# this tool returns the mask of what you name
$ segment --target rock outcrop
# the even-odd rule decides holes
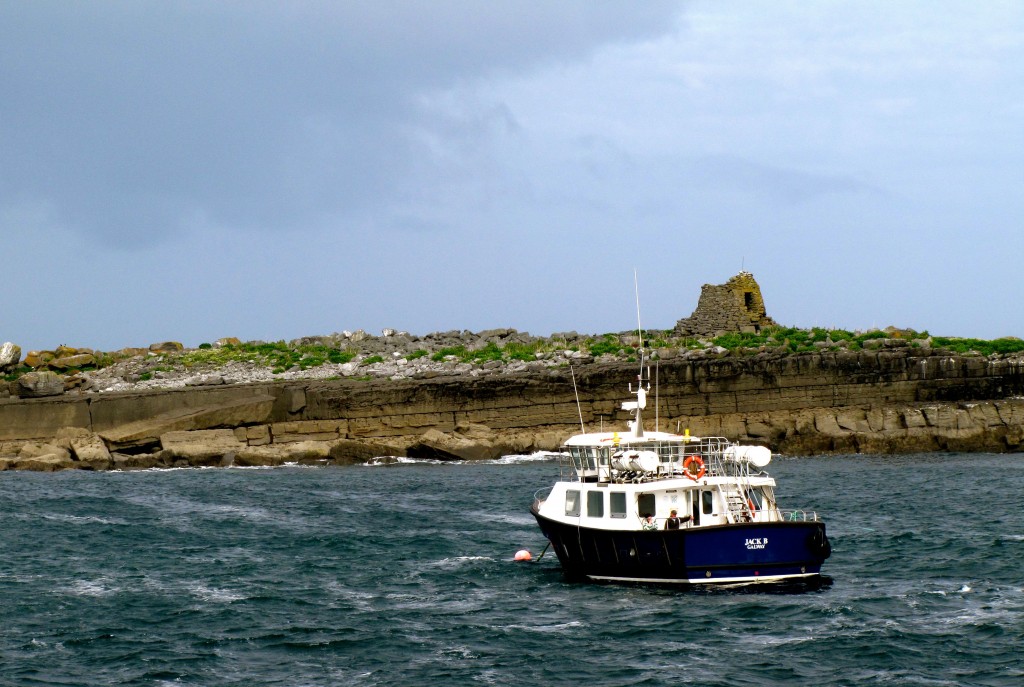
[[[21,357],[21,348],[15,344],[9,342],[5,342],[0,347],[0,373],[9,371],[14,368],[19,364]]]
[[[17,395],[26,398],[34,398],[59,395],[64,393],[64,378],[52,371],[38,371],[24,374],[15,381]]]
[[[188,387],[159,391],[0,399],[0,469],[120,469],[198,465],[348,464],[384,455],[473,460],[557,448],[566,437],[580,430],[580,414],[589,430],[624,426],[629,414],[621,410],[626,383],[636,378],[636,364],[594,361],[574,367],[527,369],[515,374],[430,376],[416,379],[336,379]],[[1024,356],[959,354],[881,342],[876,350],[839,350],[788,354],[778,351],[749,355],[661,350],[653,365],[658,384],[649,397],[646,427],[758,443],[788,454],[942,451],[1024,451]],[[581,400],[577,406],[572,374]]]

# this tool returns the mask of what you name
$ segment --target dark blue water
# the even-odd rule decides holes
[[[383,467],[178,470],[117,473],[0,474],[0,685],[567,685],[1013,685],[1024,685],[1024,462],[1019,455],[932,455],[928,456],[777,459],[772,465],[782,506],[811,508],[826,515],[834,553],[825,566],[833,584],[803,593],[663,589],[565,583],[553,555],[534,564],[512,563],[514,553],[525,546],[538,553],[545,545],[527,510],[535,490],[550,484],[558,470],[549,461],[502,464],[418,464]]]

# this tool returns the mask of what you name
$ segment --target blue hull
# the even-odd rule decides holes
[[[609,531],[563,524],[541,517],[534,508],[533,513],[568,577],[608,581],[668,584],[708,584],[764,582],[818,577],[822,564],[831,551],[823,522],[742,523],[664,531]]]

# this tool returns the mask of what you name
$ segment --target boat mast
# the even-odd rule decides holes
[[[630,384],[630,392],[637,396],[637,401],[623,402],[622,409],[627,410],[635,410],[635,420],[628,422],[634,438],[644,438],[644,432],[642,418],[642,409],[646,407],[646,399],[647,393],[650,389],[649,371],[645,381],[644,372],[643,336],[641,324],[638,285],[637,271],[634,267],[634,281],[638,328],[638,339],[639,343],[638,354],[640,368],[638,375],[638,389],[634,392]],[[644,382],[647,381],[647,390],[644,389]]]

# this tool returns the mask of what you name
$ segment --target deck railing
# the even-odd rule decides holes
[[[689,470],[691,475],[696,474],[700,466],[690,458],[700,458],[706,476],[729,476],[746,478],[750,476],[750,464],[740,461],[723,460],[723,451],[731,445],[728,439],[719,437],[706,437],[701,439],[664,441],[636,444],[627,444],[596,447],[573,447],[558,454],[560,481],[626,481],[640,483],[682,476]],[[634,451],[656,452],[658,459],[656,469],[647,471],[614,469],[613,458],[620,454],[628,454]]]

